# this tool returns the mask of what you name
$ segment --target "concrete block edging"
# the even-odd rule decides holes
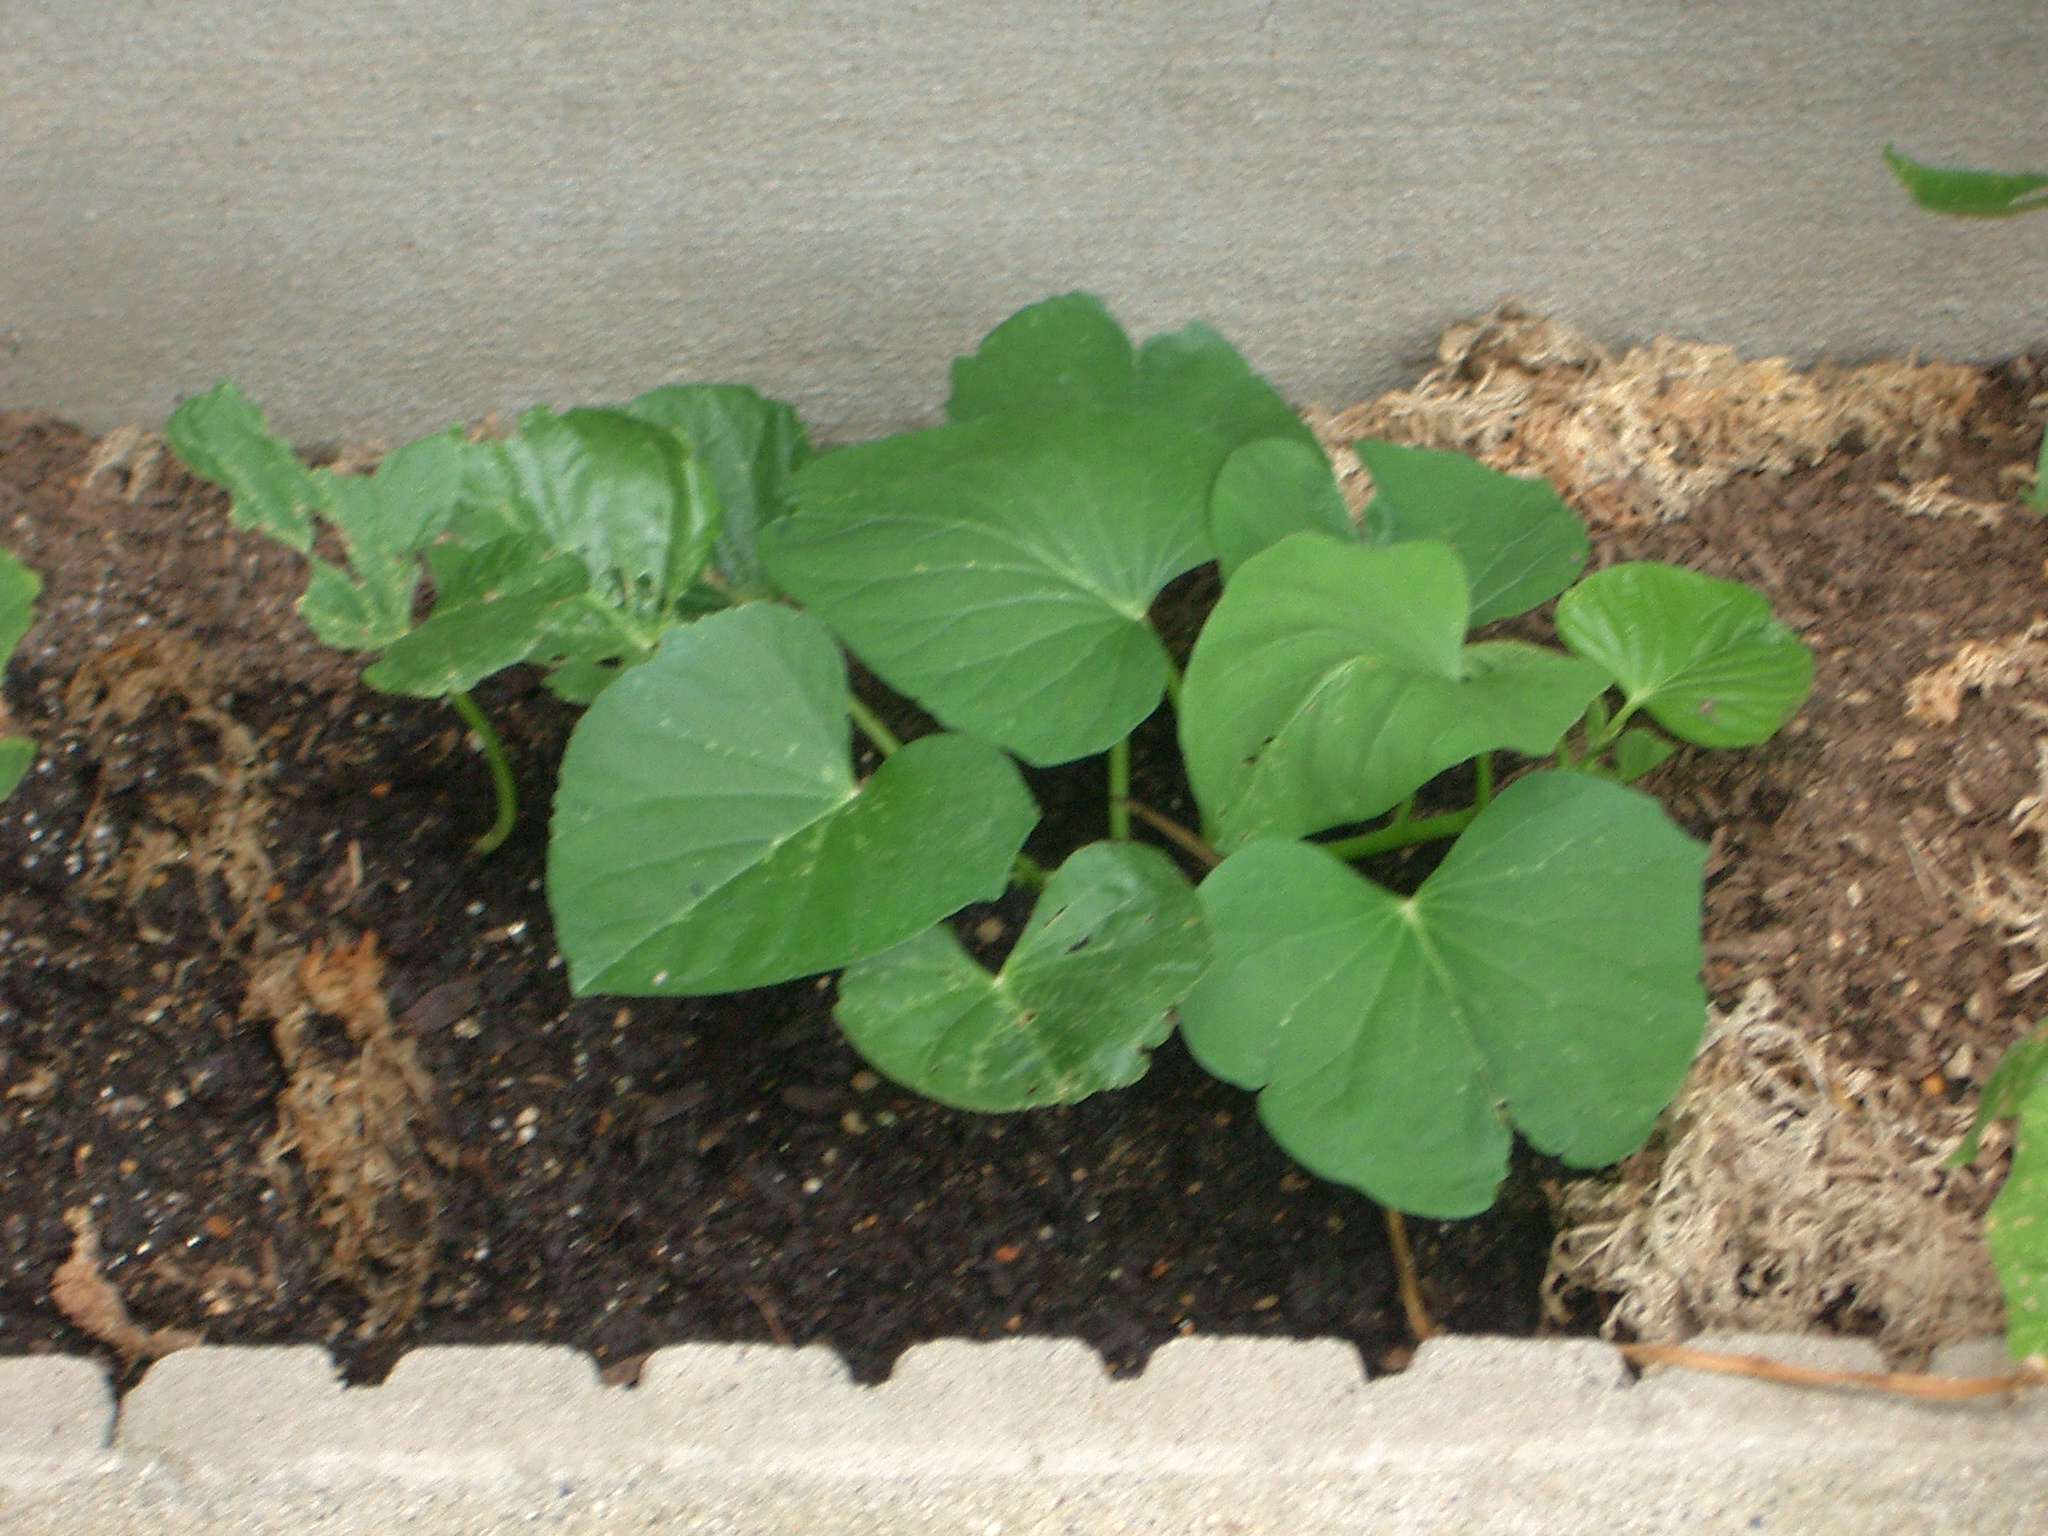
[[[345,1388],[320,1347],[201,1347],[161,1359],[116,1410],[105,1374],[89,1360],[41,1357],[0,1360],[0,1490],[156,1469],[179,1478],[482,1484],[538,1476],[632,1471],[733,1481],[941,1479],[1259,1478],[1423,1471],[1444,1479],[1509,1462],[1529,1468],[1703,1457],[1790,1468],[1947,1457],[1959,1468],[2008,1467],[2014,1490],[2048,1508],[2048,1394],[1964,1404],[1933,1404],[1660,1370],[1633,1381],[1616,1350],[1599,1342],[1450,1337],[1425,1343],[1408,1372],[1367,1381],[1354,1350],[1343,1342],[1192,1338],[1164,1345],[1135,1380],[1111,1380],[1090,1348],[1072,1340],[942,1341],[909,1350],[882,1386],[857,1387],[828,1348],[686,1345],[655,1352],[632,1389],[601,1386],[589,1356],[558,1346],[427,1347],[411,1352],[377,1388]],[[1879,1369],[1876,1351],[1857,1341],[1739,1337],[1699,1342],[1841,1369]],[[1934,1370],[1976,1374],[1999,1369],[2000,1350],[1988,1342],[1944,1351]]]

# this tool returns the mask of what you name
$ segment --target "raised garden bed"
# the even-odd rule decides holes
[[[507,845],[483,860],[469,846],[492,816],[486,771],[445,708],[369,692],[297,620],[298,557],[225,524],[225,500],[132,433],[103,440],[24,414],[0,417],[0,536],[46,579],[40,618],[9,675],[8,707],[44,751],[0,818],[0,1350],[146,1356],[109,1323],[80,1255],[90,1247],[138,1328],[194,1331],[215,1342],[326,1342],[365,1380],[415,1342],[552,1340],[584,1346],[622,1377],[654,1346],[690,1340],[827,1341],[867,1380],[919,1339],[1077,1336],[1125,1370],[1188,1331],[1349,1338],[1373,1367],[1400,1363],[1409,1342],[1377,1208],[1295,1169],[1255,1123],[1250,1096],[1216,1082],[1169,1041],[1139,1085],[1074,1106],[992,1118],[943,1109],[876,1080],[838,1035],[826,982],[693,1002],[568,998],[540,889],[550,775],[574,715],[519,671],[478,690],[509,744],[527,812]],[[1596,565],[1655,558],[1755,584],[1815,650],[1815,693],[1785,734],[1745,753],[1681,753],[1647,781],[1687,830],[1710,842],[1706,980],[1716,1007],[1813,1054],[1806,1082],[1870,1133],[1868,1197],[1841,1240],[1774,1210],[1755,1168],[1729,1170],[1721,1228],[1680,1210],[1689,1248],[1652,1220],[1701,1102],[1615,1181],[1586,1185],[1524,1152],[1497,1208],[1473,1221],[1413,1224],[1427,1300],[1450,1329],[1510,1333],[1595,1326],[1617,1301],[1631,1329],[1799,1325],[1875,1334],[1902,1353],[1997,1329],[1996,1293],[1973,1236],[2001,1145],[1958,1174],[1937,1173],[1989,1068],[2039,1008],[2047,948],[2030,819],[2048,671],[2043,526],[2011,503],[2040,438],[2033,368],[1923,369],[1814,382],[1692,352],[1604,359],[1561,333],[1502,317],[1453,339],[1429,387],[1345,414],[1326,437],[1377,434],[1474,449],[1551,475],[1590,524]],[[1793,1062],[1723,1036],[1719,1103],[1760,1101],[1766,1130],[1810,1120]],[[1028,849],[1051,855],[1102,834],[1099,768],[1031,772],[1045,818]],[[1164,714],[1140,732],[1132,770],[1138,799],[1192,821]],[[1559,1268],[1593,1287],[1561,1324],[1539,1302],[1559,1209],[1576,1225]],[[962,915],[960,936],[979,957],[1000,955],[1023,920],[1016,898]],[[352,1114],[397,1128],[376,1163],[348,1162],[329,1133]],[[1183,637],[1214,594],[1198,574],[1168,589],[1158,626]],[[1950,672],[1965,641],[2006,647]],[[1900,1253],[1950,1271],[1938,1291]]]

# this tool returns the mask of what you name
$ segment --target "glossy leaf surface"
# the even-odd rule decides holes
[[[1001,416],[851,447],[818,459],[791,481],[800,513],[763,531],[761,549],[770,579],[825,620],[873,672],[954,729],[1000,744],[1038,765],[1106,750],[1152,712],[1164,693],[1169,659],[1145,615],[1165,582],[1209,557],[1206,516],[1207,477],[1198,433],[1165,418],[1100,412],[1026,417]]]
[[[844,658],[820,622],[793,609],[757,602],[669,631],[656,655],[605,690],[579,722],[563,760],[549,851],[548,895],[575,992],[690,996],[755,987],[842,966],[901,943],[965,904],[999,895],[1037,812],[1012,763],[992,747],[953,735],[915,740],[888,758],[864,784],[852,777]]]
[[[1647,796],[1582,774],[1540,771],[1511,783],[1481,814],[1412,898],[1398,898],[1312,845],[1260,839],[1231,856],[1200,888],[1218,959],[1180,1007],[1183,1034],[1200,1064],[1225,1080],[1260,1091],[1259,1116],[1278,1142],[1307,1167],[1397,1209],[1447,1219],[1486,1210],[1505,1171],[1513,1126],[1538,1148],[1582,1168],[1613,1162],[1639,1146],[1684,1076],[1705,1020],[1699,924],[1705,847],[1675,828]]]
[[[1631,561],[1592,574],[1558,600],[1557,633],[1572,650],[1606,670],[1624,694],[1626,706],[1644,708],[1661,727],[1682,740],[1708,747],[1742,747],[1766,740],[1799,708],[1810,688],[1814,667],[1812,653],[1794,632],[1773,617],[1766,597],[1748,586],[1661,563]]]
[[[1181,739],[1191,786],[1227,850],[1254,836],[1295,837],[1372,817],[1391,808],[1438,774],[1482,752],[1504,748],[1537,756],[1549,752],[1607,684],[1598,667],[1515,641],[1465,645],[1469,611],[1463,566],[1451,548],[1431,541],[1369,549],[1316,534],[1296,534],[1251,559],[1225,590],[1193,651],[1180,706]]]
[[[1581,573],[1590,553],[1584,527],[1547,481],[1506,475],[1466,455],[1366,439],[1352,445],[1374,481],[1374,495],[1366,510],[1367,537],[1374,545],[1438,539],[1455,547],[1468,572],[1473,626],[1525,612],[1563,591]]]
[[[813,456],[805,428],[792,407],[739,384],[673,385],[642,394],[624,407],[630,414],[681,434],[714,484],[722,515],[715,544],[715,561],[727,587],[740,595],[763,596],[766,588],[756,545],[759,528],[791,512],[786,490],[787,479]]]
[[[1224,580],[1228,581],[1245,561],[1291,534],[1304,531],[1321,532],[1346,542],[1356,542],[1359,536],[1327,458],[1318,447],[1282,437],[1254,440],[1235,451],[1225,462],[1210,493],[1210,522],[1213,543]]]
[[[1025,929],[999,973],[992,975],[970,957],[944,925],[848,969],[840,983],[838,1020],[858,1050],[888,1077],[940,1102],[971,1110],[1008,1111],[1073,1101],[1138,1080],[1149,1065],[1149,1054],[1172,1030],[1170,1010],[1194,984],[1210,960],[1211,948],[1199,899],[1172,862],[1154,848],[1128,842],[1092,844],[1074,853],[1050,878]]]

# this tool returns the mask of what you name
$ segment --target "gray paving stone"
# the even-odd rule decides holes
[[[26,1486],[86,1473],[106,1460],[114,1423],[114,1400],[104,1371],[92,1361],[58,1357],[0,1358],[0,1485]]]

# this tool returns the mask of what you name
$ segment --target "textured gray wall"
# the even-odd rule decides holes
[[[315,437],[412,431],[494,407],[611,398],[677,378],[740,378],[795,400],[824,436],[867,433],[926,417],[945,396],[944,362],[1019,303],[1075,286],[1097,290],[1140,332],[1210,318],[1295,398],[1339,404],[1415,371],[1441,324],[1515,293],[1616,342],[1670,329],[1753,348],[1854,357],[1892,349],[1994,357],[2048,340],[2048,220],[1963,225],[1916,212],[1877,158],[1886,137],[1927,159],[2048,166],[2048,8],[2038,0],[1015,0],[995,7],[940,0],[183,0],[0,0],[0,404],[51,409],[96,427],[164,414],[179,395],[233,374],[293,433]]]

